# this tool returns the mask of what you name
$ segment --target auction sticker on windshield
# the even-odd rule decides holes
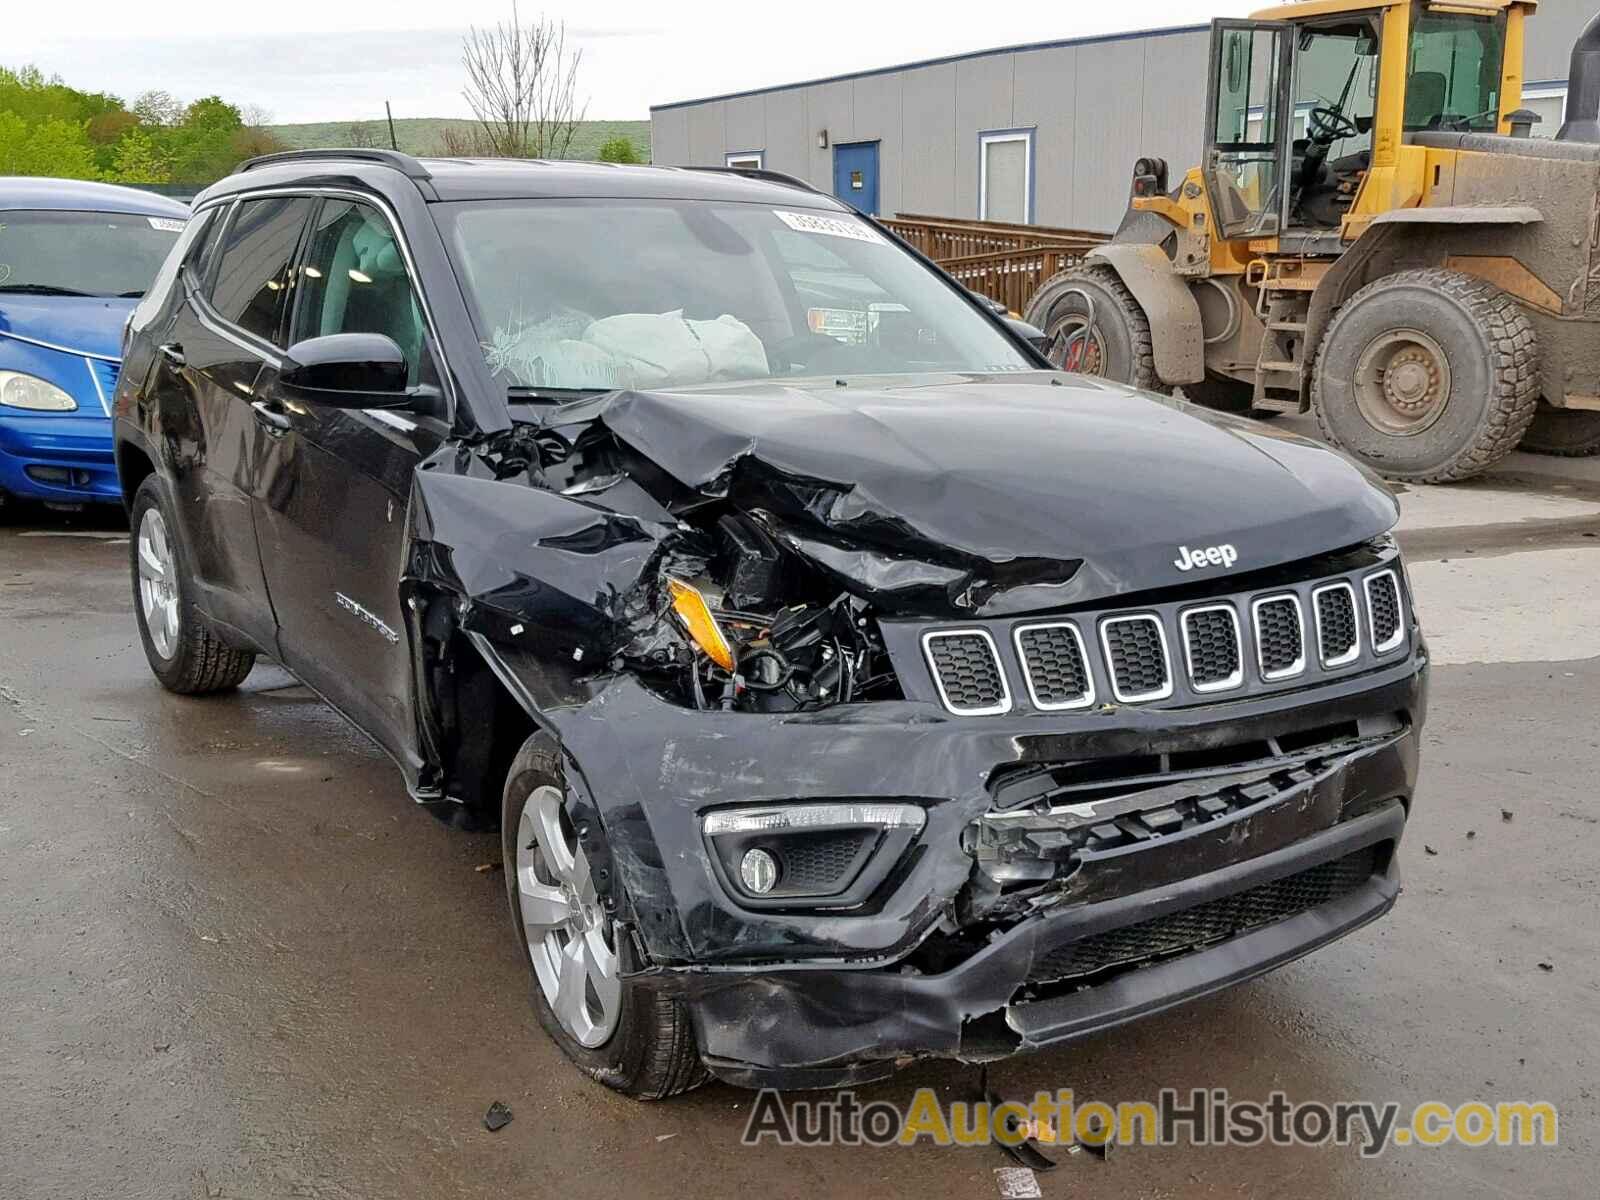
[[[147,217],[147,219],[151,227],[157,231],[180,233],[184,230],[186,223],[184,219],[157,217]]]
[[[856,220],[813,213],[774,210],[774,214],[790,228],[799,232],[819,234],[878,244],[886,244],[885,239],[870,227]]]

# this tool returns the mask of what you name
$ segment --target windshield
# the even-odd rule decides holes
[[[1504,17],[1426,12],[1417,15],[1411,36],[1404,124],[1406,130],[1492,131],[1498,128],[1504,52]]]
[[[490,367],[511,387],[561,389],[672,388],[715,382],[820,375],[1029,370],[1035,365],[949,285],[873,227],[851,214],[706,201],[588,199],[458,203],[437,207]]]
[[[181,219],[105,212],[16,210],[0,212],[0,292],[48,295],[83,295],[100,297],[142,296],[186,223]]]

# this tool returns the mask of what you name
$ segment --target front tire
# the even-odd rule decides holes
[[[137,490],[130,514],[131,575],[136,622],[149,667],[164,687],[180,695],[198,695],[233,690],[250,673],[255,661],[254,653],[229,647],[208,629],[193,604],[191,583],[181,540],[175,534],[175,522],[156,475],[147,476]]]
[[[1600,411],[1563,409],[1540,405],[1519,448],[1533,453],[1562,457],[1586,457],[1600,454]]]
[[[621,976],[633,966],[631,945],[602,899],[583,844],[603,835],[591,831],[581,840],[572,821],[561,759],[548,735],[536,732],[523,744],[509,770],[502,796],[502,846],[512,922],[531,976],[533,1005],[542,1027],[575,1065],[604,1085],[638,1100],[664,1099],[692,1089],[706,1080],[686,1005]]]
[[[1451,482],[1479,474],[1515,449],[1533,419],[1537,403],[1538,356],[1535,330],[1513,298],[1482,280],[1452,271],[1431,268],[1403,272],[1377,280],[1346,301],[1330,324],[1316,359],[1311,401],[1324,437],[1389,478],[1419,482]]]
[[[1023,319],[1044,331],[1051,362],[1060,369],[1092,375],[1145,390],[1163,392],[1170,390],[1156,374],[1151,328],[1145,312],[1114,270],[1105,264],[1090,264],[1064,270],[1045,283],[1030,301]],[[1067,341],[1076,334],[1082,339],[1069,349]]]

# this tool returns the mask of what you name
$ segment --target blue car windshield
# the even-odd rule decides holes
[[[48,210],[0,210],[0,294],[81,295],[100,297],[142,297],[184,226],[183,219],[107,212]]]
[[[957,289],[855,213],[739,202],[649,199],[539,199],[434,205],[491,368],[510,388],[559,389],[675,388],[724,382],[858,374],[1024,371],[1035,365]]]

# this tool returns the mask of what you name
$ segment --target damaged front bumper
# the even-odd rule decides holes
[[[579,816],[593,811],[607,838],[596,846],[643,965],[633,978],[689,1000],[706,1065],[723,1080],[747,1086],[826,1087],[883,1076],[905,1060],[926,1055],[981,1060],[1078,1038],[1271,970],[1383,914],[1399,892],[1395,855],[1415,782],[1418,730],[1424,717],[1426,660],[1420,645],[1399,662],[1313,688],[1182,709],[1107,706],[1089,712],[961,719],[919,701],[840,706],[818,712],[765,716],[681,711],[623,675],[583,705],[545,711],[564,754]],[[846,909],[752,906],[714,865],[703,819],[728,808],[825,801],[913,803],[926,814],[917,837],[895,852],[870,900]],[[1133,838],[1081,836],[1083,821],[1062,820],[1065,868],[1019,912],[998,904],[973,940],[973,882],[994,828],[1000,782],[1044,764],[1101,764],[1142,763],[1153,755],[1172,770],[1172,783],[1154,788],[1162,815],[1174,807],[1206,818],[1174,824],[1128,816]],[[1234,749],[1261,743],[1273,753],[1243,762]],[[514,677],[530,666],[506,660],[499,669]]]

